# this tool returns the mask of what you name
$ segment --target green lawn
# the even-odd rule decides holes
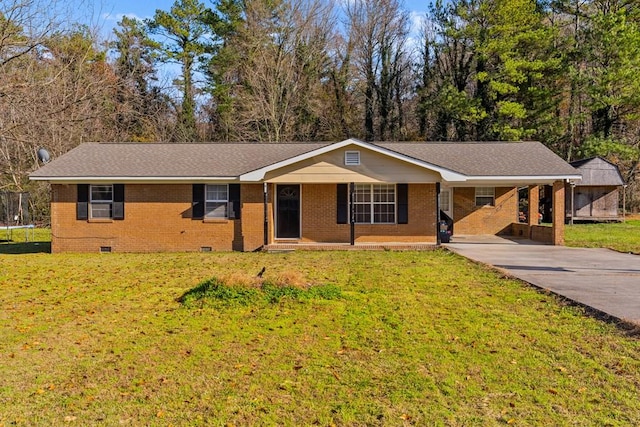
[[[565,231],[565,237],[567,246],[583,247],[602,247],[624,252],[629,252],[640,254],[640,219],[628,220],[624,223],[603,223],[567,225]]]
[[[557,300],[442,250],[430,252],[298,252],[286,254],[242,253],[55,255],[46,254],[0,255],[0,426],[19,425],[400,425],[640,425],[640,340],[614,326],[585,316],[579,308],[561,305]],[[334,298],[285,296],[272,303],[258,297],[240,303],[214,302],[185,306],[176,300],[205,280],[214,277],[246,284],[265,266],[265,279],[332,286]]]

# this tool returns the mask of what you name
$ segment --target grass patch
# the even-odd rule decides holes
[[[227,283],[217,278],[212,278],[202,282],[198,285],[181,296],[177,301],[188,307],[221,306],[248,305],[277,304],[284,298],[300,301],[311,299],[336,299],[341,298],[341,289],[334,285],[309,285],[304,288],[297,287],[290,284],[261,280],[254,280],[253,286],[248,287],[244,283]]]
[[[544,294],[445,251],[390,252],[297,252],[285,254],[236,253],[68,255],[34,254],[0,257],[0,425],[507,425],[640,425],[640,340],[627,336],[613,325],[585,316],[580,308],[563,305],[551,295]],[[175,300],[209,277],[215,277],[226,287],[253,278],[266,265],[265,282],[284,276],[301,284],[291,287],[300,291],[340,290],[340,298],[284,296],[269,304],[262,295],[259,304],[228,304],[224,309],[206,304],[186,307]],[[259,289],[243,283],[240,289]]]
[[[622,223],[604,223],[582,224],[567,225],[565,228],[565,239],[567,246],[602,248],[607,248],[622,252],[627,252],[640,254],[640,219],[632,219]]]

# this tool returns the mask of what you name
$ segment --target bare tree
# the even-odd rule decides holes
[[[29,182],[28,174],[37,167],[37,148],[44,146],[55,156],[62,154],[81,142],[89,140],[117,140],[118,136],[112,126],[115,108],[115,90],[117,79],[94,33],[86,26],[61,25],[63,15],[54,1],[24,0],[25,1],[3,2],[0,14],[0,121],[0,189],[12,191],[32,191],[31,203],[40,218],[47,211],[48,193],[45,186]]]
[[[364,107],[364,132],[366,140],[398,138],[404,121],[402,103],[404,86],[403,81],[409,77],[411,64],[408,45],[409,15],[407,11],[403,10],[398,0],[355,0],[346,3],[346,11],[349,40],[353,48],[353,59],[359,82],[358,88],[362,95]]]
[[[291,139],[314,139],[322,120],[323,108],[318,97],[321,77],[328,61],[327,50],[327,40],[333,28],[333,16],[331,4],[318,0],[309,1],[301,0],[271,2],[262,0],[245,2],[246,20],[235,41],[241,60],[237,68],[238,83],[236,87],[238,112],[240,121],[237,138],[244,140],[255,140],[275,142]]]

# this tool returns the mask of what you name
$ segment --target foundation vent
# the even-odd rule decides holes
[[[100,249],[100,253],[111,253],[112,251],[112,247],[110,246],[101,246]]]

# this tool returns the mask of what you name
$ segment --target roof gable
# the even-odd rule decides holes
[[[347,140],[322,147],[282,161],[250,172],[240,176],[240,181],[262,181],[267,173],[280,169],[311,158],[317,156],[349,147],[351,149],[360,148],[373,151],[404,162],[422,167],[438,173],[447,181],[454,182],[461,182],[465,180],[464,176],[452,170],[439,166],[431,164],[423,160],[411,157],[393,150],[384,147],[380,145],[365,142],[355,139],[347,139]]]
[[[373,150],[361,144],[349,144],[337,149],[324,152],[320,154],[316,152],[311,156],[297,162],[265,172],[263,179],[268,182],[333,183],[346,183],[355,182],[362,183],[373,182],[386,183],[390,182],[433,183],[441,181],[440,173],[424,167],[380,153],[379,150]],[[356,158],[356,163],[352,160]]]

